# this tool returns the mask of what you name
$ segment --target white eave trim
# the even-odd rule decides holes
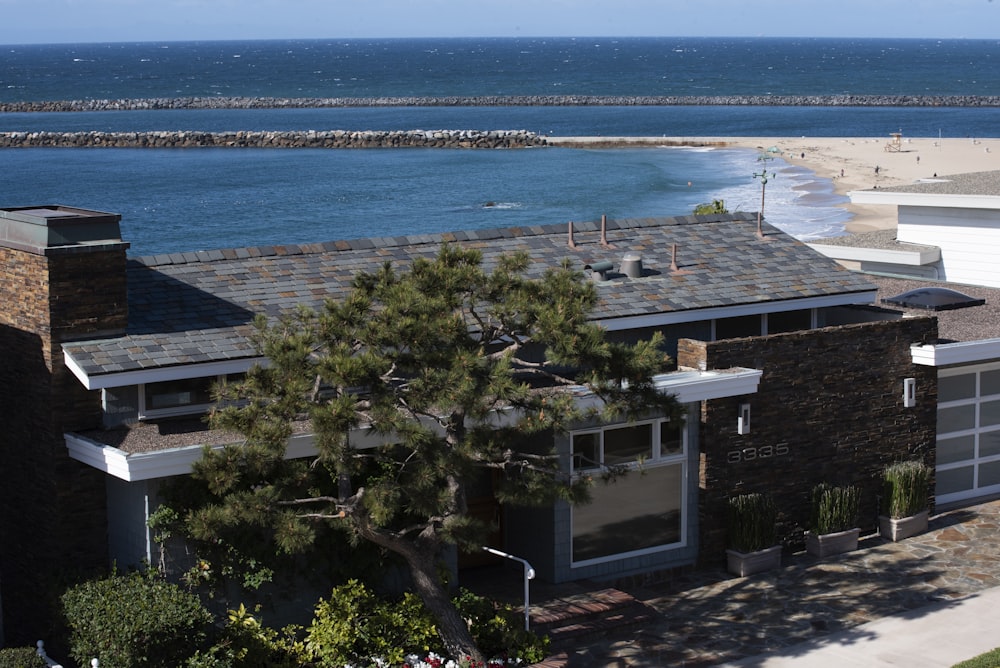
[[[190,474],[193,464],[201,459],[204,445],[196,445],[139,453],[129,453],[74,433],[65,433],[64,438],[71,458],[93,467],[107,474],[129,482],[163,478],[171,476]],[[285,455],[286,460],[314,456],[317,452],[313,434],[297,434],[289,439]],[[373,447],[381,440],[368,430],[357,430],[351,433],[351,445],[360,448]],[[221,450],[225,445],[216,445],[212,449]]]
[[[125,481],[132,482],[189,474],[193,464],[202,457],[203,445],[197,445],[140,453],[130,453],[74,433],[65,433],[64,439],[71,458]],[[656,376],[654,380],[657,391],[672,394],[681,404],[711,399],[752,394],[756,392],[763,372],[755,369],[735,368],[716,371],[682,371]],[[301,434],[290,437],[285,456],[287,460],[317,455],[313,434]],[[358,448],[374,447],[385,439],[366,429],[353,430],[350,436],[351,446]],[[580,395],[578,402],[585,407],[598,399],[591,394]],[[498,424],[506,422],[506,416],[500,414]],[[223,444],[212,448],[221,450]]]
[[[903,206],[957,208],[992,210],[1000,210],[1000,197],[993,195],[972,195],[905,192],[886,190],[864,190],[862,191],[851,191],[847,193],[852,203],[861,204],[879,204]]]
[[[756,303],[704,308],[626,317],[601,319],[595,322],[608,331],[616,331],[694,322],[715,319],[819,308],[853,305],[869,305],[876,302],[877,290],[872,290],[832,295],[781,300],[770,300]]]
[[[655,386],[658,391],[673,395],[681,404],[735,396],[741,396],[756,393],[763,371],[757,369],[736,368],[725,370],[701,371],[681,371],[654,377]]]
[[[942,344],[915,344],[911,346],[911,358],[914,364],[938,367],[959,364],[968,364],[1000,359],[1000,338],[995,338],[966,342],[961,342]]]
[[[920,266],[932,264],[940,260],[940,249],[936,247],[911,250],[895,250],[819,244],[806,244],[816,251],[832,259],[849,261],[888,263],[897,265]]]
[[[68,351],[64,351],[64,359],[67,367],[88,390],[102,389],[176,380],[240,373],[244,373],[254,366],[267,364],[267,360],[263,357],[244,358],[196,364],[180,365],[91,375],[86,372]]]

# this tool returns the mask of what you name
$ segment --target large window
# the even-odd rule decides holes
[[[580,566],[630,554],[642,554],[679,546],[684,539],[687,468],[685,437],[680,423],[663,420],[576,432],[571,435],[574,474],[593,476],[596,480],[591,489],[592,503],[573,506],[572,515],[572,560],[574,565]],[[605,482],[601,475],[609,467],[624,468],[628,472]]]
[[[973,368],[940,370],[938,384],[936,494],[939,503],[961,500],[1000,492],[1000,364],[991,364]]]
[[[212,388],[220,382],[229,382],[241,378],[244,374],[231,374],[227,376],[212,376],[196,378],[180,379],[139,385],[139,417],[144,419],[206,412],[212,406]]]

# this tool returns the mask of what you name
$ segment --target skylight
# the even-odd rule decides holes
[[[883,298],[882,303],[909,308],[913,308],[937,311],[964,308],[985,304],[985,299],[977,299],[952,289],[937,287],[921,287],[893,297]]]

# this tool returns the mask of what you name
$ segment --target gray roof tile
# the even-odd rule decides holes
[[[568,257],[575,268],[606,259],[618,266],[625,252],[640,251],[645,274],[638,280],[615,274],[597,286],[602,300],[593,316],[604,319],[874,290],[872,283],[768,225],[766,240],[757,239],[755,214],[612,220],[607,221],[608,248],[601,244],[598,222],[574,223],[574,249],[568,246],[567,224],[376,239],[364,239],[295,246],[236,249],[211,253],[187,253],[128,260],[129,322],[127,334],[118,338],[66,344],[65,348],[89,375],[166,365],[186,364],[256,356],[249,339],[255,314],[262,313],[272,318],[301,304],[319,308],[325,299],[344,297],[357,270],[374,270],[387,260],[402,264],[416,257],[434,257],[443,241],[452,240],[482,252],[485,266],[493,267],[501,254],[527,250],[532,260],[526,274],[536,277]],[[679,272],[670,271],[674,245]]]

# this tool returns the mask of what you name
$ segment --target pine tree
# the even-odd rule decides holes
[[[239,432],[244,440],[219,451],[206,450],[189,481],[204,491],[186,495],[186,533],[192,540],[236,550],[268,534],[281,552],[292,553],[311,548],[320,528],[332,522],[348,532],[353,542],[368,542],[402,557],[408,565],[414,588],[438,622],[443,644],[455,656],[481,657],[440,576],[440,557],[451,546],[480,551],[488,527],[467,514],[467,483],[478,470],[491,469],[500,481],[497,494],[500,503],[546,504],[558,499],[586,501],[590,482],[573,478],[552,448],[552,434],[568,429],[573,421],[592,417],[627,419],[655,411],[677,413],[677,403],[654,389],[651,376],[670,362],[660,349],[661,337],[631,345],[608,342],[602,329],[587,320],[599,297],[592,283],[565,264],[532,281],[523,275],[530,262],[525,254],[504,256],[487,272],[479,252],[445,244],[434,259],[417,259],[403,272],[388,263],[375,272],[356,275],[350,294],[341,301],[328,301],[318,313],[304,309],[273,323],[257,320],[257,345],[270,364],[252,369],[243,381],[222,388],[212,427]],[[319,454],[311,461],[284,460],[286,444],[300,424],[309,425]],[[599,409],[581,410],[566,387],[584,385],[604,401]],[[385,445],[365,446],[350,441],[360,428]]]

